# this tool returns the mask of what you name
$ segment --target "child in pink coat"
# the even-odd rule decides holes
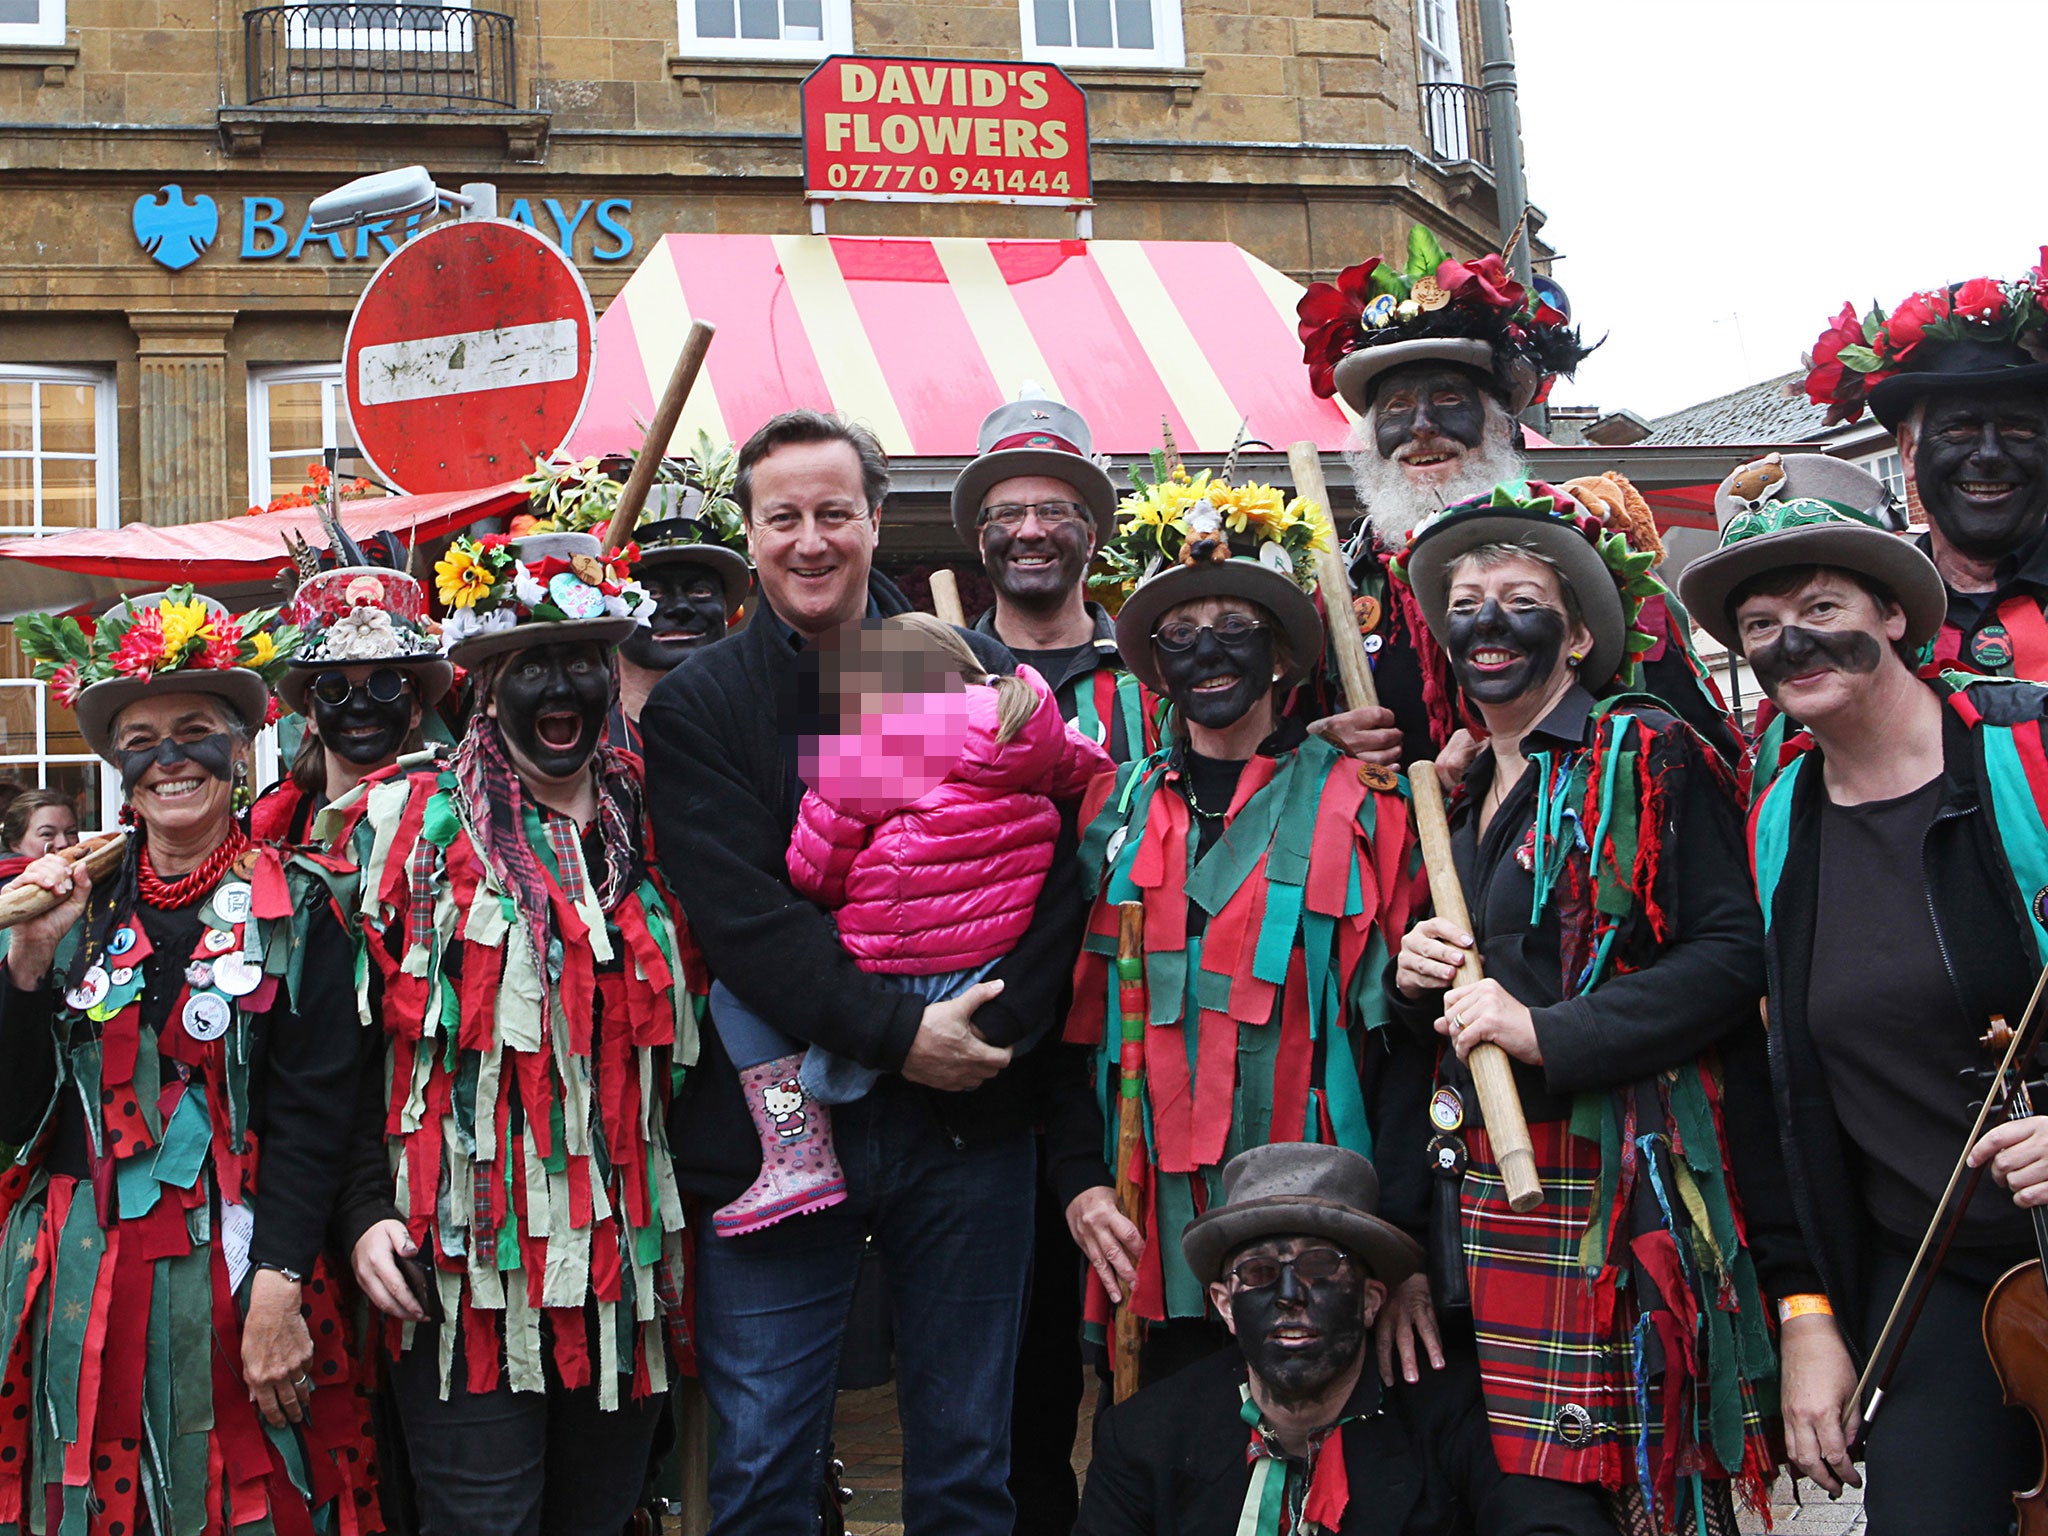
[[[884,632],[899,684],[842,697],[841,733],[805,742],[800,757],[804,794],[787,856],[796,890],[834,915],[842,945],[861,968],[933,1003],[955,996],[986,976],[1029,928],[1062,821],[1054,800],[1078,801],[1092,777],[1112,769],[1107,753],[1064,723],[1046,682],[1026,665],[1009,677],[990,677],[960,634],[928,615],[908,614],[889,620]],[[713,1214],[714,1230],[729,1237],[844,1201],[845,1183],[832,1142],[829,1104],[852,1102],[868,1092],[879,1072],[783,1034],[715,986],[711,1014],[737,1070],[763,1145],[762,1172],[745,1194]]]

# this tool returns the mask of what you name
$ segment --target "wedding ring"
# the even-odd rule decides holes
[[[292,1383],[298,1389],[311,1391],[313,1384],[309,1374],[303,1374]]]

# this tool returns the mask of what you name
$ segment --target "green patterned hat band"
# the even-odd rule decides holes
[[[1868,528],[1881,533],[1889,531],[1869,512],[1841,503],[1808,497],[1781,502],[1768,502],[1758,508],[1741,512],[1730,520],[1722,531],[1719,547],[1724,550],[1752,539],[1806,528],[1836,526]]]

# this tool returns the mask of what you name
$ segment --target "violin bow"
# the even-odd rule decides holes
[[[2042,1025],[2040,1008],[2048,986],[2048,967],[2043,968],[2018,1028],[2012,1031],[2002,1060],[1953,1169],[1941,1199],[1855,1388],[1845,1418],[1845,1429],[1860,1408],[1865,1429],[1879,1412],[1887,1387],[1986,1168],[1968,1166],[1969,1154],[1987,1129],[1993,1113],[2005,1103],[2012,1072],[2029,1065],[2039,1044]],[[1995,1045],[1996,1023],[1985,1039]]]

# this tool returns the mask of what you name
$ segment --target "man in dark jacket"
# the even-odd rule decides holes
[[[886,1073],[868,1097],[834,1111],[849,1198],[836,1208],[728,1240],[699,1228],[697,1323],[700,1372],[721,1424],[711,1476],[715,1533],[802,1531],[814,1518],[842,1335],[865,1240],[872,1236],[885,1267],[898,1331],[907,1531],[1009,1535],[1013,1507],[1005,1488],[1011,1381],[1030,1250],[1033,1155],[1028,1091],[1011,1068],[1012,1044],[1055,1022],[1083,922],[1069,829],[1057,851],[1030,930],[986,983],[931,1006],[860,971],[841,949],[829,920],[790,888],[784,860],[799,801],[798,736],[824,724],[812,641],[851,619],[907,611],[902,593],[872,569],[887,460],[867,432],[813,411],[775,417],[742,448],[736,498],[745,512],[764,605],[748,629],[709,648],[657,685],[641,718],[650,767],[650,814],[662,859],[717,981],[777,1028]],[[703,1059],[672,1111],[671,1140],[681,1185],[713,1206],[735,1198],[759,1172],[759,1147],[729,1059],[707,1030]],[[969,636],[992,672],[1015,666],[999,644]]]
[[[1376,1216],[1378,1182],[1371,1163],[1344,1148],[1298,1142],[1269,1144],[1240,1154],[1223,1169],[1224,1201],[1187,1226],[1181,1242],[1187,1261],[1238,1344],[1237,1351],[1213,1355],[1111,1410],[1100,1424],[1078,1528],[1082,1536],[1272,1536],[1312,1528],[1343,1536],[1612,1532],[1593,1490],[1550,1480],[1504,1476],[1497,1465],[1472,1359],[1411,1384],[1384,1387],[1366,1349],[1372,1321],[1390,1286],[1417,1270],[1423,1254],[1411,1238]]]

